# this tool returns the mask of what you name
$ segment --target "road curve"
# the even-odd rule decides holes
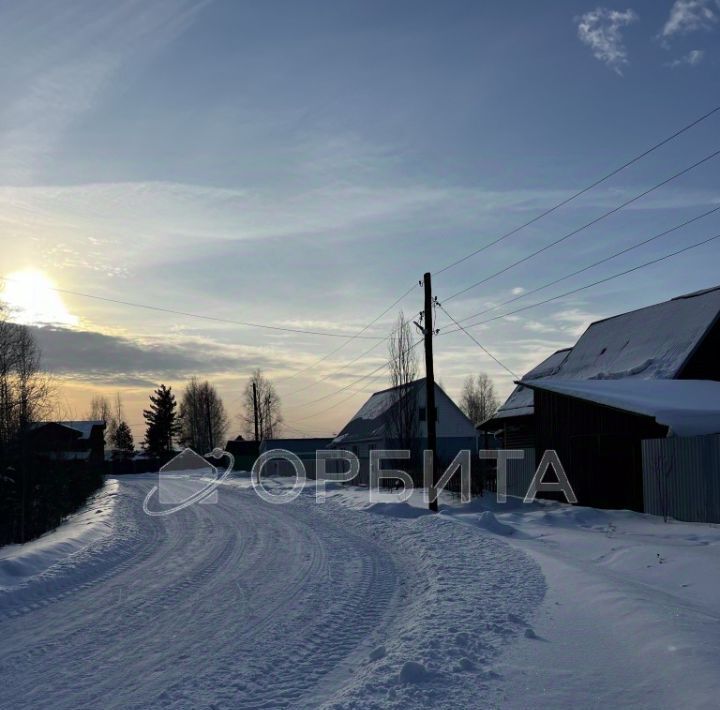
[[[425,661],[429,669],[446,642],[454,650],[464,628],[473,635],[462,655],[489,659],[497,646],[523,627],[517,619],[509,619],[503,607],[467,618],[467,608],[480,607],[490,593],[514,597],[516,615],[532,609],[543,596],[542,575],[520,553],[480,532],[437,519],[419,525],[346,509],[332,502],[317,506],[308,494],[285,506],[264,503],[252,490],[235,485],[223,486],[216,504],[197,504],[166,517],[149,517],[142,512],[142,500],[154,482],[152,477],[130,476],[120,479],[113,536],[71,561],[50,579],[0,596],[0,707],[87,708],[213,708],[360,707],[372,697],[392,708],[398,667],[404,657]],[[409,707],[434,706],[443,695],[458,691],[458,700],[487,686],[490,675],[481,673],[408,689]],[[449,626],[443,615],[458,623]]]

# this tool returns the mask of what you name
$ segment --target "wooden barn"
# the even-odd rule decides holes
[[[669,436],[690,436],[720,431],[720,419],[716,418],[720,401],[720,286],[593,323],[580,338],[556,371],[545,377],[522,379],[519,384],[532,391],[534,442],[538,459],[546,449],[555,449],[558,453],[581,505],[643,510],[641,440]]]
[[[535,432],[535,418],[533,390],[525,384],[518,383],[512,393],[505,402],[492,417],[483,422],[477,427],[479,431],[494,435],[499,441],[501,448],[510,449],[521,449],[534,448],[536,443]],[[562,365],[569,355],[571,348],[565,348],[555,352],[531,370],[523,378],[521,382],[525,383],[552,376],[558,373]]]
[[[556,449],[580,504],[603,508],[625,508],[643,512],[643,467],[641,443],[643,439],[656,439],[671,436],[698,436],[720,432],[720,382],[705,380],[559,380],[534,384],[538,450]]]

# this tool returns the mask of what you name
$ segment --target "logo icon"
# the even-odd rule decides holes
[[[213,504],[218,500],[217,488],[232,472],[234,464],[234,456],[220,448],[216,448],[206,456],[218,460],[224,457],[229,458],[229,465],[222,473],[204,457],[187,447],[159,469],[159,482],[148,493],[143,503],[143,511],[150,516],[166,516],[196,503]],[[157,492],[160,505],[171,505],[171,507],[151,510],[148,504]]]

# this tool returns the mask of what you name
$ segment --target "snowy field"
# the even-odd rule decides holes
[[[87,509],[57,530],[30,544],[0,548],[0,707],[26,708],[568,708],[573,707],[716,708],[720,685],[720,527],[671,522],[627,512],[609,512],[550,503],[497,505],[488,497],[464,506],[445,497],[439,515],[426,514],[419,493],[408,503],[367,501],[367,490],[331,486],[325,503],[316,504],[312,487],[288,506],[262,502],[244,478],[231,478],[220,487],[216,504],[197,504],[164,518],[144,515],[141,502],[157,479],[147,474],[110,481]],[[288,482],[272,483],[280,491]]]

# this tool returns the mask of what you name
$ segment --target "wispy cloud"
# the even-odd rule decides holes
[[[106,87],[117,78],[118,70],[142,56],[146,57],[161,50],[187,27],[202,4],[188,0],[161,0],[140,11],[134,2],[117,2],[110,11],[92,2],[77,6],[74,12],[54,12],[55,8],[48,8],[44,20],[38,21],[37,8],[18,9],[13,21],[0,28],[0,61],[15,68],[16,84],[5,88],[4,105],[5,130],[0,131],[0,176],[6,181],[30,182],[38,166],[52,154],[66,130],[82,116],[96,108]],[[34,35],[43,50],[29,53],[20,38]]]
[[[689,53],[668,63],[671,68],[675,68],[683,66],[696,66],[701,62],[705,54],[704,50],[697,49],[689,51]]]
[[[717,24],[720,18],[718,9],[720,5],[717,0],[676,0],[671,8],[670,15],[661,32],[661,36],[666,39],[676,35],[681,35],[700,30],[710,30]]]
[[[638,15],[631,9],[620,11],[600,7],[592,11],[588,12],[576,19],[579,37],[582,42],[591,48],[594,57],[605,64],[619,75],[622,75],[622,67],[628,64],[628,53],[623,41],[621,30],[638,19]]]

